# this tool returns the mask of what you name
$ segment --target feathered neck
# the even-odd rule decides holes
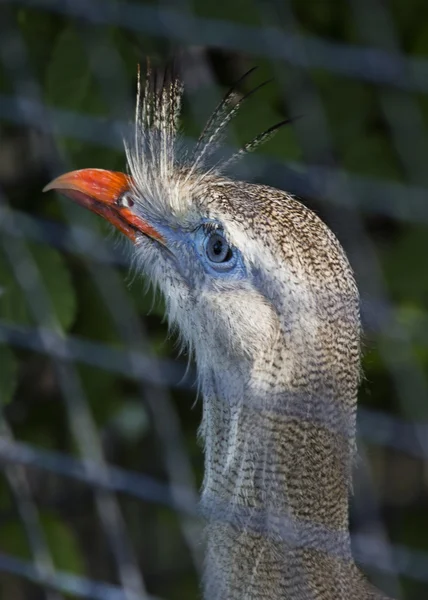
[[[306,355],[305,369],[309,371],[302,380],[301,366],[291,367],[284,351],[287,345],[286,333],[282,331],[269,355],[247,365],[246,384],[242,383],[242,365],[235,370],[226,364],[206,377],[203,382],[204,412],[201,433],[205,443],[205,478],[202,497],[202,509],[208,520],[208,547],[206,564],[205,597],[210,600],[224,598],[240,600],[244,599],[313,598],[305,595],[292,595],[289,581],[300,578],[300,585],[311,587],[319,572],[314,562],[319,561],[332,576],[346,564],[354,574],[348,529],[348,497],[354,444],[356,388],[336,389],[317,375],[309,386],[311,365],[320,359]],[[264,380],[260,382],[259,373],[264,373]],[[338,397],[345,392],[349,397]]]

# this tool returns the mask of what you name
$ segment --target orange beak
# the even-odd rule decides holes
[[[44,187],[43,191],[56,190],[97,214],[105,218],[135,243],[139,234],[143,234],[162,243],[165,241],[160,233],[134,212],[130,206],[122,202],[125,193],[130,191],[132,182],[130,177],[126,174],[99,169],[82,169],[84,170],[73,171],[60,176]]]

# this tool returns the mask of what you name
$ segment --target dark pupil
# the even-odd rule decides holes
[[[209,259],[213,262],[219,263],[223,263],[228,261],[233,257],[232,251],[230,247],[227,242],[220,234],[215,233],[211,235],[208,241],[207,248],[207,254]]]
[[[213,251],[215,255],[219,255],[222,253],[223,247],[223,242],[220,240],[216,240],[213,245]]]

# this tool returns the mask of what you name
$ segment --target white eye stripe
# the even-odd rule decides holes
[[[126,192],[120,197],[119,202],[119,203],[121,206],[130,208],[133,207],[134,203],[134,201],[131,196],[130,193]]]

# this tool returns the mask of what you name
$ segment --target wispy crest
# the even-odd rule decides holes
[[[270,81],[265,81],[243,95],[239,93],[239,86],[253,74],[255,67],[246,72],[228,91],[212,113],[193,148],[187,150],[180,134],[180,121],[183,93],[183,84],[177,73],[176,65],[172,63],[161,72],[152,68],[148,60],[143,92],[140,69],[138,67],[137,101],[135,117],[135,133],[133,143],[125,143],[128,162],[136,190],[144,199],[146,206],[150,206],[155,211],[162,210],[162,199],[168,203],[168,209],[174,211],[183,211],[186,194],[181,187],[200,182],[208,175],[223,175],[229,166],[267,141],[278,129],[292,121],[291,119],[284,120],[258,135],[247,143],[231,156],[218,160],[217,152],[229,124],[246,101]]]

